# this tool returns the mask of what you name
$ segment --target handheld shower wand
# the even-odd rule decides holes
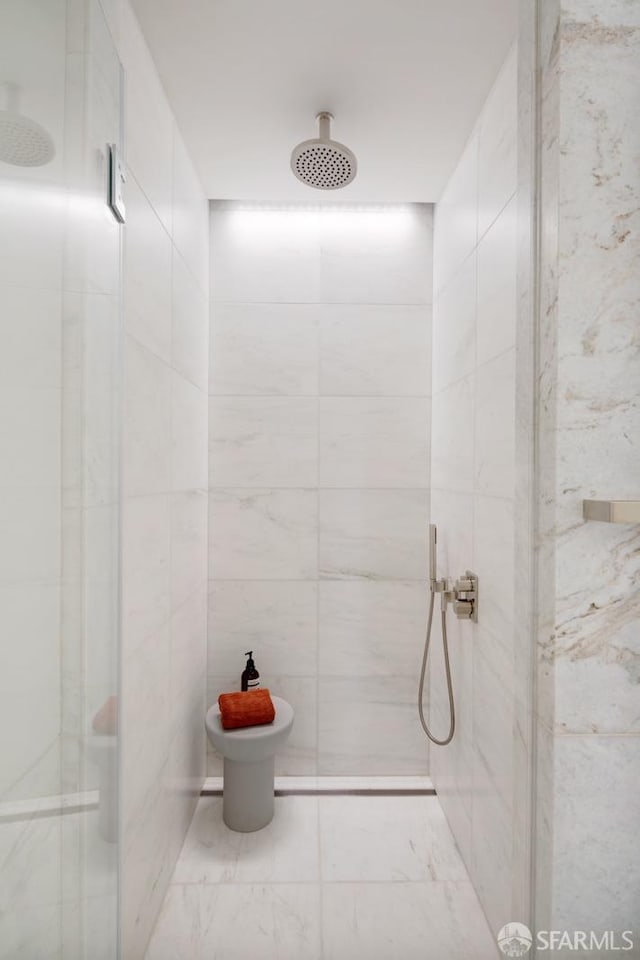
[[[429,526],[429,566],[430,588],[432,592],[435,592],[435,587],[437,576],[437,528],[435,524],[431,523]]]
[[[446,602],[443,595],[443,601],[441,611],[441,621],[446,678],[449,702],[450,720],[449,732],[444,739],[439,739],[434,736],[429,728],[424,715],[423,701],[427,662],[431,639],[436,592],[443,592],[439,585],[437,578],[437,528],[435,524],[429,524],[429,564],[430,600],[419,686],[418,701],[418,707],[421,724],[426,735],[436,745],[444,746],[450,743],[455,733],[455,708],[446,623]]]
[[[455,731],[455,708],[446,621],[446,612],[448,603],[452,603],[456,616],[460,619],[469,619],[477,622],[478,577],[469,570],[453,584],[447,578],[437,579],[437,528],[435,524],[429,524],[429,574],[430,600],[419,686],[418,705],[421,724],[428,738],[436,745],[444,746],[451,742]],[[450,724],[447,736],[443,739],[436,738],[430,730],[424,716],[423,700],[428,656],[431,640],[436,592],[441,594],[441,622],[445,668],[450,716]]]

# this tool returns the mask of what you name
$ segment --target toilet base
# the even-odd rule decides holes
[[[274,813],[274,756],[258,762],[239,762],[224,758],[223,777],[223,818],[226,825],[232,830],[240,832],[252,832],[267,826],[272,820]]]

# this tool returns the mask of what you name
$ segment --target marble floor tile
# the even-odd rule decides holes
[[[482,914],[470,881],[455,882],[399,883],[342,883],[328,884],[323,887],[323,933],[324,955],[329,960],[446,960],[494,960],[497,956],[496,945]]]
[[[200,799],[172,880],[177,883],[253,882],[258,883],[304,882],[319,881],[319,861],[317,837],[318,825],[318,802],[316,797],[276,797],[274,819],[267,827],[254,833],[246,834],[229,830],[222,818],[222,798],[204,797]]]
[[[368,960],[497,960],[497,948],[436,797],[360,796],[276,797],[276,814],[271,826],[252,834],[234,834],[221,823],[221,798],[202,797],[199,804],[144,960]],[[335,786],[350,787],[349,778],[335,778]],[[281,789],[288,785],[284,778],[277,782]],[[302,785],[293,778],[289,786]]]
[[[320,899],[319,884],[220,884],[216,885],[176,884],[170,887],[146,955],[147,960],[263,960],[321,960],[320,925]]]
[[[436,797],[348,797],[323,797],[320,806],[320,831],[321,871],[323,881],[381,882],[467,880],[466,870]]]

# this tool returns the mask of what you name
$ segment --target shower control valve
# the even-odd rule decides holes
[[[478,620],[477,608],[478,604],[478,577],[472,572],[467,570],[464,576],[460,578],[455,582],[453,607],[456,615],[459,619],[467,619],[477,622]]]
[[[444,611],[448,603],[452,604],[455,615],[460,619],[472,620],[477,623],[478,589],[478,577],[470,571],[466,571],[465,575],[454,581],[447,578],[432,581],[432,590],[441,594],[441,606]]]

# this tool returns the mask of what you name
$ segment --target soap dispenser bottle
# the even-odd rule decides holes
[[[247,691],[259,687],[259,673],[256,669],[251,650],[245,654],[248,658],[245,668],[241,676],[241,691]]]

